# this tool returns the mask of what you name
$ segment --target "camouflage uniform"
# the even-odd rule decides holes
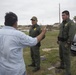
[[[40,67],[40,50],[39,52],[40,48],[40,45],[41,47],[40,41],[38,44],[30,48],[31,52],[32,64],[36,66],[34,67]],[[39,35],[41,33],[41,29],[39,25],[35,24],[37,25],[33,25],[30,30],[29,33],[29,34],[31,37],[35,37]]]
[[[70,68],[71,64],[70,59],[70,51],[71,43],[74,37],[75,33],[75,26],[73,21],[69,19],[67,20],[62,22],[60,26],[60,29],[58,37],[59,45],[59,51],[61,62],[60,63],[62,67],[65,67],[66,75],[70,75],[71,73],[69,72],[71,72]]]

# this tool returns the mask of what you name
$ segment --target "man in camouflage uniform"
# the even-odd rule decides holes
[[[65,69],[65,74],[67,75],[71,75],[71,71],[70,68],[71,64],[70,57],[70,52],[71,44],[75,34],[75,26],[73,21],[71,19],[70,21],[70,16],[69,11],[66,10],[62,12],[62,18],[63,20],[60,26],[60,29],[58,37],[59,48],[60,60],[61,60],[60,65],[60,66],[56,68],[61,69]]]
[[[33,71],[34,72],[38,71],[40,68],[40,50],[39,52],[40,48],[40,45],[41,47],[40,41],[38,44],[30,48],[31,52],[32,64],[28,65],[29,66],[35,67]],[[32,25],[30,29],[29,34],[31,37],[35,37],[39,35],[41,33],[41,29],[39,25],[37,23],[38,19],[37,21],[37,17],[33,16],[31,19]]]

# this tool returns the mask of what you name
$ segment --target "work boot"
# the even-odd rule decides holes
[[[64,74],[67,75],[71,75],[71,73],[69,74]]]

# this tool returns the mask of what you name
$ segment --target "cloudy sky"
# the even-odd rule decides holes
[[[76,17],[76,7],[75,3],[76,5],[76,0],[0,0],[0,25],[3,25],[4,23],[4,19],[5,13],[11,11],[17,14],[18,16],[19,21],[18,24],[24,25],[31,24],[30,19],[32,16],[37,16],[38,18],[38,23],[41,24],[52,24],[58,22],[59,18],[58,19],[58,14],[59,10],[58,12],[59,8],[58,10],[59,4],[60,2],[61,8],[61,12],[64,10],[69,10],[71,15],[70,18],[71,16],[71,20],[75,15]]]

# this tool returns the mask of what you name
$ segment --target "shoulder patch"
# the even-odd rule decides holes
[[[34,28],[34,30],[35,32],[36,28]]]

